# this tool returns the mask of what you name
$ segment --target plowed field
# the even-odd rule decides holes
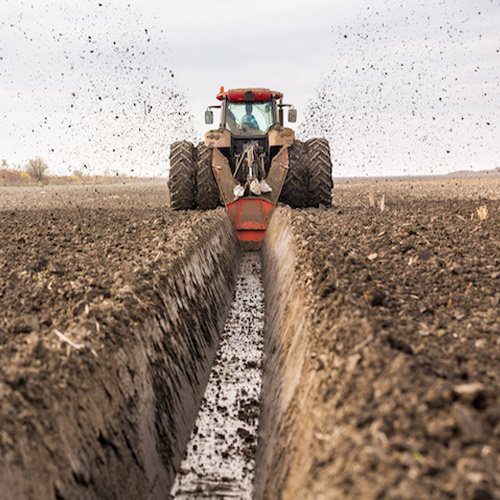
[[[334,192],[334,208],[327,210],[282,210],[275,215],[281,227],[288,225],[295,256],[295,269],[305,295],[308,324],[307,354],[297,391],[281,427],[280,443],[288,439],[286,449],[279,449],[267,482],[266,497],[275,498],[282,492],[286,498],[483,498],[500,498],[500,184],[498,180],[439,180],[414,182],[338,183]]]
[[[336,183],[332,209],[278,210],[274,216],[286,229],[294,257],[294,273],[304,299],[303,317],[307,328],[303,356],[275,443],[264,494],[265,498],[442,498],[479,499],[500,498],[500,181],[493,179],[439,180]],[[227,312],[238,260],[233,241],[224,210],[174,213],[169,210],[165,183],[134,185],[0,189],[0,490],[12,498],[163,498],[172,481],[190,429],[176,430],[176,409],[187,397],[184,387],[197,387],[189,408],[199,405],[218,335]]]
[[[231,298],[237,247],[224,211],[174,213],[169,210],[166,183],[136,185],[26,188],[6,188],[0,192],[0,495],[4,499],[165,498],[190,431]]]

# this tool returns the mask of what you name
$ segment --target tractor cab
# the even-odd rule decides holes
[[[289,107],[288,122],[296,122],[296,111],[291,105],[283,104],[283,93],[269,90],[270,89],[238,89],[225,91],[222,86],[216,97],[223,103],[218,106],[209,106],[205,114],[205,121],[207,125],[213,123],[213,108],[221,108],[221,116],[220,127],[225,128],[235,136],[263,136],[275,125],[283,125],[283,107]],[[255,119],[254,126],[250,123],[249,115]]]
[[[221,104],[208,107],[205,113],[205,122],[209,125],[214,123],[214,107],[220,110],[219,128],[207,131],[204,142],[195,146],[188,141],[177,141],[171,145],[169,183],[171,206],[176,210],[196,208],[205,209],[215,208],[221,202],[226,206],[238,237],[244,248],[257,248],[264,237],[269,220],[278,201],[297,208],[306,206],[331,205],[332,169],[328,142],[323,139],[312,139],[304,143],[295,140],[295,134],[292,129],[284,126],[284,108],[288,108],[288,122],[295,122],[297,114],[293,106],[283,103],[283,93],[264,88],[242,88],[225,91],[222,87],[216,97]]]
[[[247,194],[257,196],[271,192],[273,188],[266,181],[273,159],[283,146],[290,145],[294,138],[294,131],[283,127],[283,107],[290,107],[288,119],[293,122],[296,118],[296,112],[291,105],[283,104],[283,94],[269,89],[237,89],[225,91],[223,86],[216,97],[222,103],[217,106],[209,106],[205,114],[205,120],[207,124],[213,123],[213,108],[221,109],[219,129],[206,133],[206,145],[210,148],[218,148],[228,161],[233,177],[236,182],[232,193],[239,198]],[[279,139],[286,136],[285,143]]]

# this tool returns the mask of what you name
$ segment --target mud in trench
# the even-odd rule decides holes
[[[261,258],[259,253],[245,253],[243,257],[236,286],[235,297],[227,319],[219,348],[197,419],[188,444],[186,454],[171,491],[172,498],[180,499],[197,498],[226,498],[251,499],[252,495],[260,393],[264,319],[264,294],[261,277]]]

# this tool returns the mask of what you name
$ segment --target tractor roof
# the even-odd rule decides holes
[[[221,90],[216,96],[218,100],[222,100],[226,99],[232,102],[254,102],[267,101],[273,97],[278,99],[283,97],[283,93],[264,88],[253,88],[233,89],[225,91],[222,87]]]

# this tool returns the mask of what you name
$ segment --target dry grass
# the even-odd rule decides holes
[[[26,172],[16,170],[12,170],[5,168],[0,169],[0,185],[26,185],[34,182],[30,175]]]
[[[382,195],[382,196],[379,203],[380,211],[383,212],[385,208],[385,195]]]
[[[100,176],[102,175],[91,176],[75,175],[75,173],[71,176],[44,176],[41,183],[36,182],[27,172],[23,171],[8,169],[0,169],[0,186],[25,186],[41,184],[46,185],[90,184],[109,184],[138,182],[150,179],[144,178],[121,176]]]
[[[368,194],[368,198],[369,206],[374,209],[377,205],[376,197],[374,192],[370,191]],[[378,206],[380,210],[382,213],[385,209],[385,195],[382,195],[379,201],[378,202]]]
[[[477,215],[478,217],[481,222],[485,220],[488,216],[488,211],[487,207],[483,205],[476,209]]]
[[[375,208],[376,201],[375,198],[375,194],[372,190],[368,195],[369,202],[369,206],[372,208]]]

